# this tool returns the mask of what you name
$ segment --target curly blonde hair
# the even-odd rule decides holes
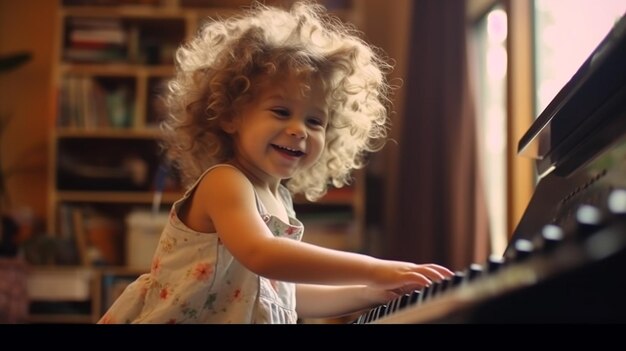
[[[176,50],[176,76],[169,82],[164,101],[169,113],[162,123],[163,145],[167,157],[180,172],[184,184],[188,186],[209,166],[229,160],[234,155],[231,136],[222,130],[222,121],[230,120],[256,95],[263,84],[270,82],[276,73],[291,73],[310,79],[320,79],[324,85],[330,119],[326,132],[326,145],[318,161],[310,168],[298,172],[284,184],[293,193],[302,193],[312,202],[325,194],[329,185],[341,187],[350,183],[352,170],[363,167],[366,153],[379,150],[384,144],[388,129],[388,112],[390,87],[385,76],[391,68],[378,50],[360,39],[360,32],[327,13],[323,6],[309,1],[299,1],[287,10],[255,3],[239,15],[222,20],[209,20],[193,39]]]

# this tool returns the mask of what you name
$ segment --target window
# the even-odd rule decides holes
[[[534,29],[535,77],[536,86],[535,93],[536,109],[535,118],[546,107],[559,91],[569,80],[626,10],[626,0],[535,0],[533,12],[535,24]]]
[[[499,255],[503,253],[507,243],[506,166],[507,146],[507,105],[506,94],[507,64],[507,15],[501,5],[496,5],[477,21],[473,29],[473,41],[475,45],[474,66],[477,70],[476,74],[477,92],[477,137],[488,212],[491,250],[494,255]]]

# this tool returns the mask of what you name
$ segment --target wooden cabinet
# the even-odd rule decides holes
[[[32,321],[48,323],[60,322],[95,323],[123,287],[135,277],[149,269],[149,265],[129,264],[130,217],[137,213],[167,212],[172,203],[181,196],[182,190],[175,173],[167,169],[160,153],[158,125],[162,111],[158,97],[165,81],[174,74],[173,53],[180,43],[193,35],[205,19],[212,17],[227,17],[240,11],[240,5],[248,5],[251,1],[151,0],[64,0],[58,10],[58,26],[54,70],[54,93],[57,97],[55,127],[50,136],[50,167],[48,231],[59,248],[53,256],[38,259],[40,265],[33,267],[29,285]],[[354,187],[332,190],[315,205],[296,198],[296,209],[306,226],[306,240],[330,247],[358,251],[362,243],[364,188],[358,172]],[[342,19],[358,23],[356,1],[322,1]]]

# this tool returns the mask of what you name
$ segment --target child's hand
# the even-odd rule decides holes
[[[398,294],[402,294],[410,292],[414,290],[419,290],[435,281],[440,281],[447,277],[451,277],[454,273],[445,267],[435,264],[417,264],[406,262],[381,260],[380,264],[375,264],[372,269],[372,286],[384,289]]]
[[[381,305],[398,298],[404,294],[398,291],[375,288],[367,286],[364,286],[361,292],[361,298],[366,301],[364,305],[368,306],[370,308]]]

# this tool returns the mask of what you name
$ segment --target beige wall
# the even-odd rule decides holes
[[[10,116],[11,121],[1,139],[1,149],[4,168],[19,168],[20,172],[8,179],[9,193],[13,209],[31,208],[38,217],[45,217],[47,204],[47,171],[49,126],[52,120],[52,95],[51,82],[52,56],[57,0],[0,0],[0,56],[28,50],[32,55],[32,60],[15,70],[0,76],[0,113]]]

